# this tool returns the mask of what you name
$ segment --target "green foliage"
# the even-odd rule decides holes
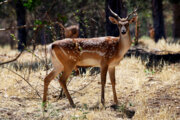
[[[133,103],[129,102],[129,106],[134,106]]]
[[[84,49],[80,46],[79,45],[79,50],[82,51]]]
[[[126,108],[126,106],[127,105],[123,104],[122,105],[118,107],[118,111],[120,112],[124,112]]]
[[[126,104],[121,104],[120,106],[118,105],[114,106],[113,108],[119,112],[123,112],[127,109]]]
[[[42,102],[41,106],[42,108],[45,107],[46,103],[47,102]]]
[[[58,21],[60,21],[64,23],[66,23],[68,20],[67,16],[65,16],[59,13],[57,16],[58,16]]]
[[[34,22],[34,25],[46,25],[50,24],[48,21],[44,20],[44,21],[36,19]]]
[[[87,104],[83,104],[83,105],[82,109],[79,110],[83,113],[80,115],[75,115],[71,116],[71,119],[74,120],[82,120],[87,119],[86,115],[90,112],[85,111],[88,110],[88,105]]]
[[[35,20],[34,23],[36,25],[42,25],[42,21],[40,20]]]
[[[155,71],[153,70],[145,69],[144,73],[145,72],[147,74],[155,74]]]
[[[37,30],[38,25],[48,25],[49,24],[45,19],[44,21],[36,19],[34,22],[34,25],[37,25],[37,27],[33,27],[33,30]]]
[[[88,110],[88,105],[87,104],[83,104],[83,108],[86,110]]]
[[[17,39],[15,35],[16,34],[10,34],[10,35],[14,41],[17,41]]]
[[[41,4],[41,0],[23,0],[23,6],[27,8],[27,9],[31,11],[35,9],[35,8]]]
[[[87,119],[86,114],[83,114],[80,116],[75,115],[70,118],[73,120],[82,120]]]

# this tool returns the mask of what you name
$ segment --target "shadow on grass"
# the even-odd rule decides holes
[[[116,111],[124,113],[128,118],[132,118],[135,114],[135,110],[132,110],[128,108],[123,105],[120,106],[116,105],[112,105],[109,107]]]
[[[117,105],[112,105],[104,108],[102,107],[101,109],[98,103],[97,104],[91,107],[87,107],[89,106],[86,104],[81,105],[83,106],[79,105],[75,107],[81,110],[87,110],[94,111],[98,110],[107,109],[109,108],[115,111],[116,111],[117,117],[126,118],[124,117],[131,118],[135,115],[135,110],[131,110],[130,108],[124,107],[124,105],[119,105],[121,106]],[[67,109],[67,106],[63,108],[63,110]]]

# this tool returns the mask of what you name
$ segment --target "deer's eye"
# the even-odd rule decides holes
[[[120,27],[123,25],[119,24],[117,25]]]
[[[130,24],[125,24],[126,27],[130,26],[128,25]]]

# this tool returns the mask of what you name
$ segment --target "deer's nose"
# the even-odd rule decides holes
[[[122,25],[121,32],[123,34],[127,33],[126,32],[126,28],[123,26]]]
[[[121,33],[124,34],[126,33],[126,30],[122,30]]]

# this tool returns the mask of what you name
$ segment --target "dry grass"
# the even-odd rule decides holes
[[[138,41],[143,44],[143,46],[147,48],[148,50],[157,51],[172,52],[176,53],[179,52],[180,52],[180,44],[172,43],[169,42],[168,44],[164,39],[159,40],[158,43],[156,43],[151,39],[147,37],[143,37]],[[168,39],[167,40],[168,42]]]
[[[77,120],[75,119],[104,120],[114,120],[129,119],[124,113],[124,109],[128,109],[135,110],[135,114],[132,119],[137,120],[175,120],[180,119],[180,64],[164,65],[160,72],[156,69],[148,70],[141,61],[141,60],[134,57],[123,59],[119,66],[116,67],[116,78],[117,84],[116,86],[119,103],[119,107],[115,110],[110,107],[113,103],[113,96],[109,76],[107,77],[106,92],[105,96],[106,100],[106,106],[104,109],[100,103],[100,93],[101,88],[100,81],[100,75],[91,76],[88,74],[81,76],[70,76],[71,81],[68,88],[77,107],[73,109],[70,106],[66,98],[57,101],[55,97],[59,94],[59,83],[55,79],[51,84],[49,88],[49,97],[48,112],[43,115],[41,108],[41,99],[36,94],[34,90],[22,79],[18,76],[7,69],[8,68],[12,70],[26,78],[40,94],[42,97],[43,91],[43,79],[46,74],[45,68],[44,53],[38,49],[35,53],[40,57],[38,59],[30,53],[26,52],[15,62],[5,66],[6,68],[0,67],[0,78],[1,82],[0,87],[0,119],[46,119],[50,120],[55,119],[61,119],[65,120],[70,119]],[[147,40],[141,39],[148,48],[149,49],[155,49],[179,52],[180,50],[180,46],[175,44],[159,43],[155,44]],[[0,48],[0,61],[5,61],[18,53],[16,50],[12,50],[8,47]]]

